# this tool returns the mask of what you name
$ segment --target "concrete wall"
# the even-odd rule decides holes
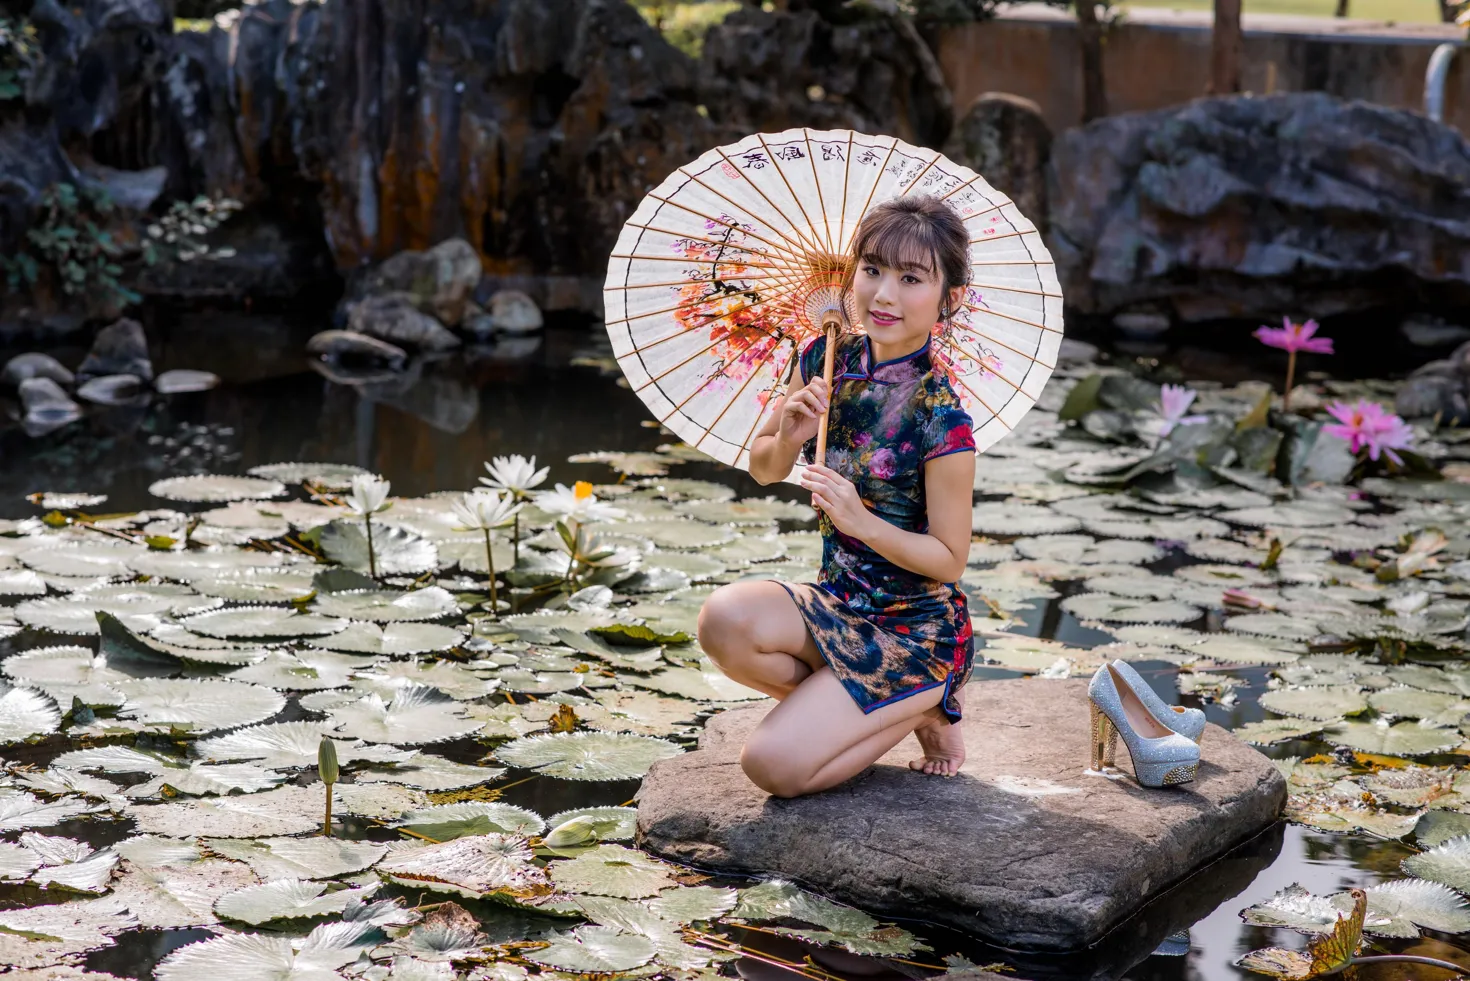
[[[1243,87],[1251,92],[1324,91],[1340,96],[1422,112],[1425,73],[1431,53],[1438,44],[1464,39],[1465,31],[1452,25],[1390,23],[1245,13],[1244,17]],[[938,40],[938,57],[954,94],[956,113],[963,113],[981,93],[1001,90],[1037,101],[1055,132],[1081,123],[1082,95],[1077,28],[1071,14],[1038,4],[1016,4],[991,21],[948,29]],[[1108,31],[1103,64],[1111,113],[1161,108],[1205,95],[1209,79],[1211,14],[1207,13],[1135,8]],[[1470,134],[1470,52],[1457,54],[1446,85],[1445,122]]]

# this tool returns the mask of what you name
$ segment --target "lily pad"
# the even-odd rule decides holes
[[[548,870],[557,888],[565,892],[610,896],[627,899],[648,898],[673,885],[673,868],[636,850],[614,844],[602,844],[571,859],[552,863]]]
[[[333,634],[345,628],[349,622],[344,619],[300,613],[288,607],[247,606],[214,611],[185,618],[179,622],[187,629],[204,636],[227,639],[288,639]]]
[[[381,627],[374,623],[353,622],[345,630],[321,637],[307,638],[307,642],[313,646],[332,650],[355,653],[400,656],[446,651],[459,645],[465,638],[464,630],[454,627],[428,623],[390,622]]]
[[[283,495],[287,490],[279,481],[254,477],[214,475],[201,475],[170,478],[154,482],[149,488],[149,493],[169,500],[189,502],[225,502],[252,499],[267,499]]]
[[[1401,865],[1404,872],[1417,877],[1444,885],[1463,893],[1470,890],[1470,836],[1463,836],[1446,839],[1423,852],[1404,859]],[[1421,834],[1420,841],[1425,841]]]
[[[214,911],[222,918],[257,925],[276,920],[317,917],[343,912],[351,903],[361,901],[372,894],[372,889],[344,889],[328,893],[326,883],[301,881],[294,879],[278,879],[228,893],[215,900]]]
[[[433,542],[400,527],[375,522],[373,530],[373,553],[378,575],[416,575],[436,569],[439,564],[438,554]],[[359,572],[370,572],[368,544],[363,520],[338,519],[305,534],[315,541],[329,560]]]
[[[463,838],[397,853],[379,863],[378,872],[390,880],[409,887],[451,892],[476,898],[497,894],[519,897],[535,895],[548,891],[547,875],[532,863],[532,855],[523,838],[512,835],[490,833]]]
[[[1282,689],[1267,692],[1261,695],[1259,700],[1262,707],[1281,715],[1294,716],[1322,721],[1336,721],[1347,715],[1357,714],[1367,710],[1368,702],[1361,690],[1355,686],[1325,686]]]
[[[436,585],[407,592],[382,590],[323,593],[318,595],[313,605],[315,612],[332,617],[345,617],[379,622],[436,620],[459,613],[459,608],[453,596],[446,590]]]
[[[480,729],[480,723],[466,717],[453,699],[436,689],[420,685],[406,685],[385,702],[378,694],[371,694],[349,705],[333,710],[329,717],[336,730],[346,737],[377,743],[425,744],[459,738]]]
[[[546,825],[540,816],[524,808],[497,802],[467,801],[462,803],[447,804],[411,811],[393,823],[392,827],[405,829],[426,838],[441,842],[473,835],[492,833],[511,834],[527,837],[539,833]]]
[[[1446,752],[1461,744],[1463,738],[1457,730],[1425,725],[1420,722],[1405,721],[1390,726],[1384,721],[1372,722],[1345,722],[1323,729],[1322,738],[1331,743],[1370,753],[1389,756],[1408,757]]]
[[[596,732],[574,732],[523,737],[498,747],[495,752],[496,758],[515,767],[534,769],[542,774],[576,780],[621,780],[642,778],[653,763],[683,753],[676,744],[650,737]]]
[[[598,974],[629,971],[649,962],[655,954],[654,943],[645,937],[622,932],[609,927],[586,925],[556,938],[546,948],[526,953],[527,958],[539,964],[569,972]]]
[[[294,838],[287,837],[267,838],[252,839],[214,839],[205,841],[210,850],[218,855],[247,863],[256,874],[266,879],[331,879],[363,871],[381,860],[388,851],[387,845],[374,842],[322,837]]]
[[[296,721],[251,726],[220,736],[200,740],[193,745],[192,752],[206,760],[254,760],[264,767],[274,769],[306,768],[317,765],[319,742],[332,726],[324,723]],[[374,745],[333,737],[339,762],[344,765],[355,762],[386,763],[402,763],[413,759],[415,752],[390,746]]]
[[[126,698],[118,716],[147,723],[181,726],[200,734],[257,723],[276,715],[285,705],[285,698],[271,688],[239,682],[222,680],[170,680],[145,679],[120,682],[115,686]]]

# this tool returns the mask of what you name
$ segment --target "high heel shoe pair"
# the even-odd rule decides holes
[[[1147,787],[1162,787],[1194,781],[1200,762],[1199,740],[1206,724],[1203,711],[1166,705],[1131,666],[1119,659],[1098,668],[1089,685],[1092,742],[1090,772],[1104,774],[1113,769],[1117,738],[1121,736],[1130,756],[1138,783]]]

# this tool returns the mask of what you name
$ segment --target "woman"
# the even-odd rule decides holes
[[[800,387],[790,391],[758,433],[751,450],[750,473],[764,485],[789,476],[803,448],[810,460],[820,414],[830,409],[826,466],[808,466],[801,480],[822,512],[823,558],[817,585],[762,581],[726,585],[711,595],[700,612],[699,640],[706,653],[730,678],[779,699],[741,751],[742,767],[753,782],[775,796],[792,797],[828,789],[859,773],[913,731],[925,755],[909,765],[926,774],[953,776],[965,761],[959,694],[970,673],[974,645],[965,595],[955,586],[968,557],[975,458],[972,424],[930,347],[934,328],[957,313],[969,278],[968,234],[960,217],[938,199],[913,195],[883,203],[865,215],[855,238],[848,287],[866,334],[841,336],[836,347],[831,398],[822,377],[826,339],[818,338],[800,354]]]

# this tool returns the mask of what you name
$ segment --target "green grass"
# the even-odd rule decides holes
[[[1420,22],[1436,23],[1440,21],[1437,0],[1350,0],[1348,16],[1357,19],[1392,21],[1401,23]],[[1292,14],[1331,17],[1336,9],[1336,0],[1244,0],[1244,12],[1252,13]],[[1212,0],[1123,0],[1122,6],[1195,10],[1212,10]]]
[[[702,2],[674,2],[670,0],[635,0],[635,6],[650,24],[660,29],[669,42],[695,59],[699,58],[706,31],[720,23],[732,12],[741,6],[736,0],[706,0]]]

